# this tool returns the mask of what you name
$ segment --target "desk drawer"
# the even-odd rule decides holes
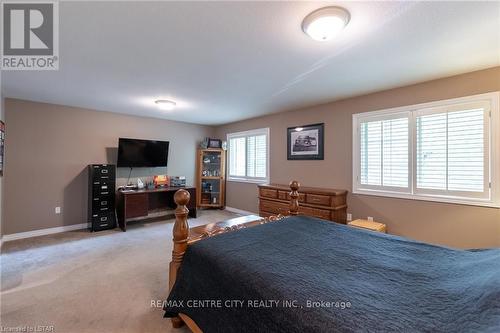
[[[306,198],[306,202],[312,204],[326,206],[330,206],[330,196],[325,195],[311,194],[307,194]]]
[[[142,193],[138,194],[130,194],[125,196],[126,214],[125,218],[131,218],[147,216],[148,214],[149,202],[147,193]]]

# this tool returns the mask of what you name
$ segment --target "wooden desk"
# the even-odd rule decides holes
[[[128,191],[121,190],[117,192],[117,209],[118,223],[122,231],[126,231],[127,220],[134,219],[159,217],[160,215],[150,216],[151,213],[156,212],[162,212],[171,209],[175,209],[176,205],[174,201],[174,196],[175,192],[182,188],[190,193],[191,199],[188,205],[189,212],[189,216],[196,218],[196,187],[163,187],[163,188]]]

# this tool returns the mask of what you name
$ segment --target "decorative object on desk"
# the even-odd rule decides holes
[[[155,185],[153,181],[147,181],[146,186],[146,187],[148,190],[152,190],[155,189]]]
[[[170,186],[175,187],[185,187],[186,185],[186,177],[184,176],[173,176],[175,177],[171,177],[170,184]]]
[[[292,127],[287,128],[287,160],[324,160],[324,123],[318,123],[320,124],[315,124]]]
[[[139,177],[137,180],[137,188],[140,189],[144,189],[145,187],[145,186],[141,179]]]
[[[157,187],[166,187],[170,186],[170,180],[169,176],[165,175],[155,175],[153,178],[154,186]]]
[[[0,121],[0,176],[3,176],[4,162],[4,155],[5,137],[5,123],[2,121]]]
[[[225,164],[226,151],[222,149],[209,148],[207,149],[201,149],[198,151],[197,166],[197,181],[196,185],[199,190],[197,194],[196,202],[198,207],[203,207],[220,208],[224,207],[225,199]]]
[[[208,148],[222,149],[222,141],[219,139],[215,139],[209,138],[208,143]]]
[[[208,138],[204,138],[204,139],[200,144],[200,149],[207,149],[208,147],[209,138],[207,137]]]

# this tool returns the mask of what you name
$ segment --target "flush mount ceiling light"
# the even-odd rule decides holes
[[[333,7],[325,7],[314,11],[305,17],[302,23],[302,29],[308,36],[317,41],[326,41],[331,39],[341,32],[344,27],[349,23],[350,15],[346,9],[339,7],[331,6]]]
[[[169,111],[174,109],[176,107],[176,103],[172,101],[168,100],[156,100],[155,103],[161,110],[165,110]]]

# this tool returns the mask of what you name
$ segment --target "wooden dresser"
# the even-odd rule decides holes
[[[303,187],[299,187],[299,212],[300,214],[319,218],[345,224],[346,220],[347,203],[346,199],[347,195],[347,190],[341,190],[321,188]],[[286,185],[270,184],[259,185],[259,212],[260,216],[265,217],[277,214],[285,214],[289,211],[290,197],[289,193],[291,189]]]

